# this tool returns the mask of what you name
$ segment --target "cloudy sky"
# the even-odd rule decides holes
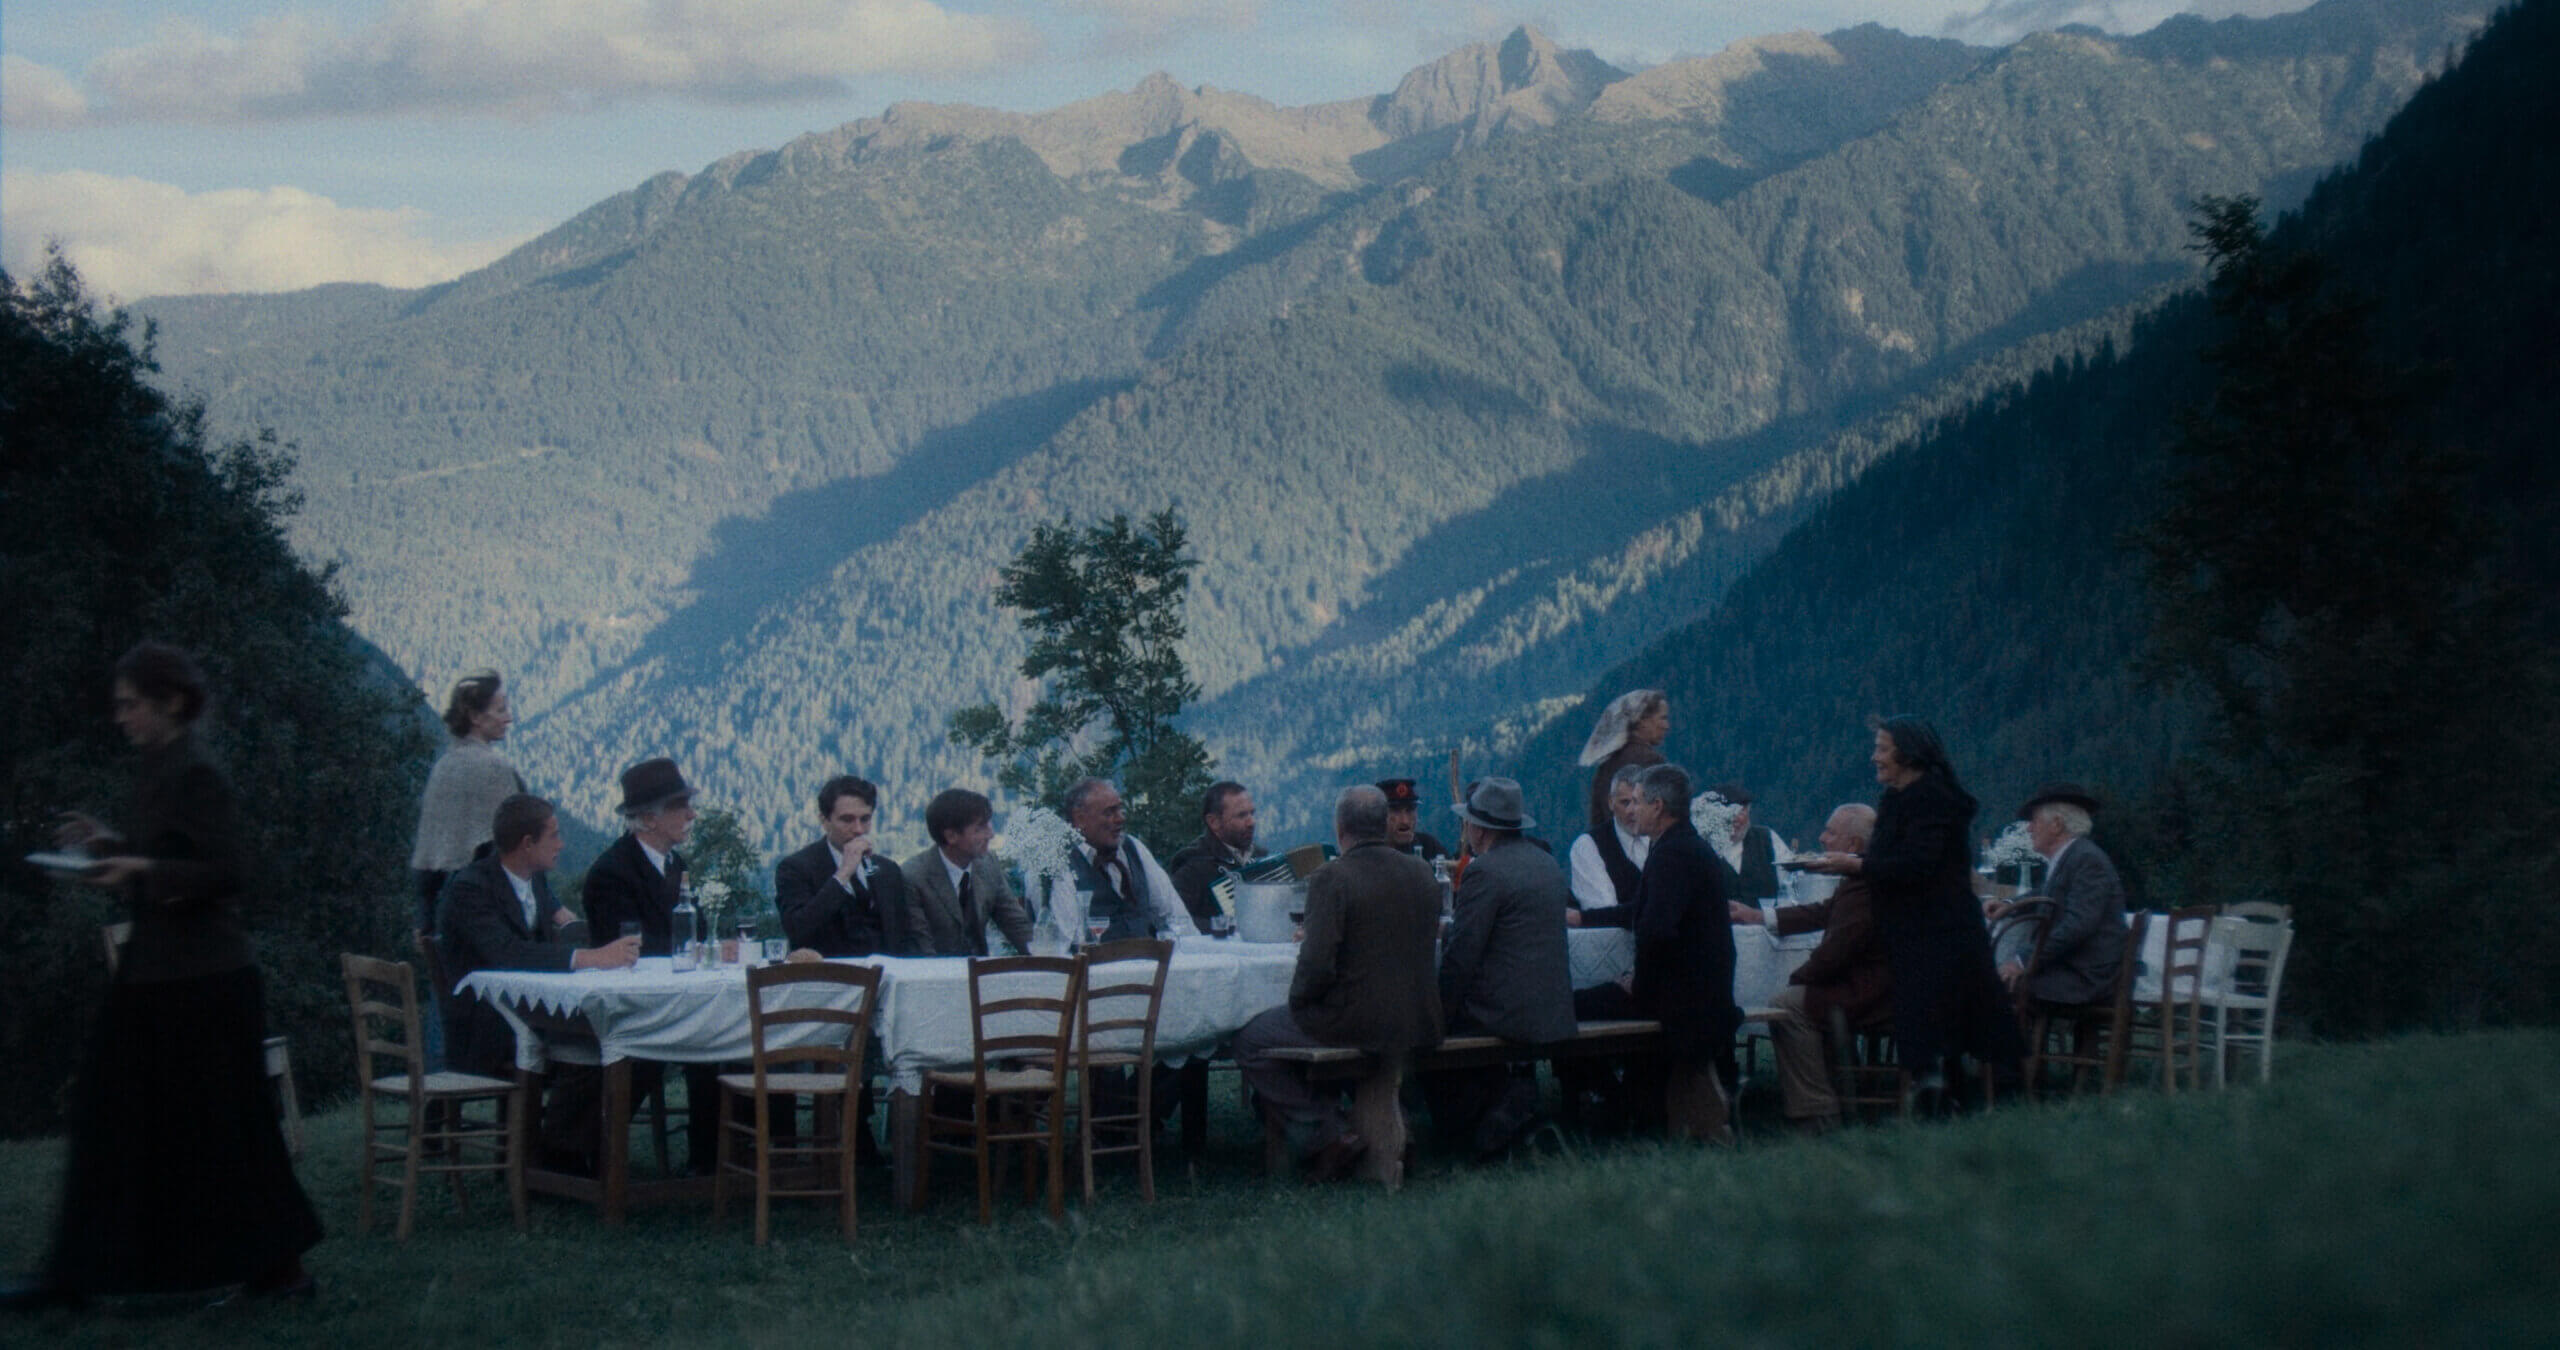
[[[714,160],[877,113],[894,101],[964,102],[1032,112],[1135,83],[1153,70],[1294,105],[1387,92],[1409,68],[1525,23],[1627,68],[1713,52],[1740,38],[1789,30],[1828,31],[1872,20],[1909,32],[1993,44],[2067,22],[2137,32],[2184,8],[2211,16],[2296,8],[2306,0],[1638,0],[1563,5],[1548,0],[852,0],[93,0],[0,7],[0,265],[19,275],[56,239],[97,289],[121,299],[205,291],[278,291],[343,279],[418,287],[479,266],[588,205],[667,169],[691,172]]]

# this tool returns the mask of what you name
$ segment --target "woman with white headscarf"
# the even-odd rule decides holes
[[[1588,815],[1591,833],[1598,839],[1610,829],[1609,793],[1611,780],[1620,767],[1631,764],[1642,766],[1663,763],[1667,759],[1659,748],[1671,728],[1667,696],[1659,689],[1638,689],[1622,694],[1606,706],[1579,759],[1580,765],[1594,768],[1589,792]]]

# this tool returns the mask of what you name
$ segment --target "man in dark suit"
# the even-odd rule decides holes
[[[1255,844],[1255,804],[1251,792],[1238,782],[1222,781],[1211,786],[1203,798],[1203,834],[1171,857],[1166,864],[1168,875],[1197,928],[1212,932],[1220,909],[1211,889],[1222,872],[1236,872],[1261,855]]]
[[[1722,888],[1723,867],[1690,822],[1691,782],[1676,764],[1650,766],[1638,781],[1640,826],[1652,841],[1641,878],[1634,924],[1636,951],[1632,995],[1638,1009],[1661,1023],[1668,1079],[1664,1101],[1673,1135],[1726,1143],[1731,1137],[1719,1067],[1732,1058],[1734,1034],[1742,1019],[1731,995],[1735,960],[1729,912]]]
[[[1565,924],[1570,905],[1569,883],[1551,856],[1522,836],[1535,823],[1525,816],[1520,785],[1505,777],[1476,782],[1459,808],[1462,841],[1472,859],[1453,896],[1452,923],[1439,966],[1440,1005],[1446,1034],[1489,1034],[1527,1046],[1570,1040],[1577,1032]],[[1465,1142],[1474,1157],[1485,1161],[1504,1153],[1536,1124],[1538,1097],[1533,1064],[1441,1072],[1420,1080],[1443,1139]]]
[[[2034,950],[2003,949],[1999,969],[2003,980],[2013,992],[2024,982],[2032,998],[2053,1004],[2088,1004],[2111,994],[2126,944],[2124,888],[2113,862],[2088,838],[2097,801],[2075,784],[2053,784],[2042,789],[2020,808],[2019,818],[2028,822],[2031,841],[2048,862],[2048,877],[2040,895],[1986,903],[1986,914],[1996,921],[2017,905],[2040,898],[2053,902],[2032,976],[2025,969]],[[2025,938],[2032,930],[2022,924],[2013,930]]]
[[[1882,1021],[1891,1013],[1891,978],[1864,877],[1849,877],[1824,902],[1760,909],[1739,900],[1728,901],[1731,919],[1738,924],[1768,924],[1782,935],[1821,930],[1824,938],[1771,1001],[1772,1014],[1767,1020],[1780,1076],[1785,1115],[1796,1128],[1819,1133],[1837,1123],[1840,1107],[1829,1076],[1826,1048],[1832,1013],[1838,1010],[1847,1029],[1854,1030]],[[1824,850],[1863,852],[1872,834],[1876,811],[1861,802],[1837,807],[1820,835]]]
[[[1244,1080],[1313,1152],[1313,1171],[1320,1180],[1339,1179],[1366,1153],[1368,1142],[1348,1129],[1336,1094],[1321,1094],[1290,1065],[1267,1057],[1277,1047],[1316,1045],[1352,1046],[1393,1060],[1441,1040],[1441,1010],[1433,973],[1439,915],[1439,888],[1427,864],[1395,851],[1387,842],[1387,797],[1375,787],[1356,786],[1343,790],[1335,807],[1335,830],[1341,855],[1310,876],[1302,940],[1287,1005],[1262,1011],[1237,1033],[1234,1044]]]
[[[556,971],[629,967],[639,954],[638,938],[617,938],[593,947],[580,945],[589,927],[554,901],[545,878],[563,848],[555,807],[540,797],[519,793],[502,800],[494,815],[493,851],[449,875],[437,905],[437,932],[445,975],[455,983],[481,970]],[[502,1016],[477,996],[448,992],[445,1004],[450,1061],[458,1071],[500,1078],[512,1077],[515,1040]]]
[[[991,922],[1017,952],[1029,952],[1033,920],[990,851],[992,808],[987,796],[957,787],[940,792],[928,803],[924,820],[935,845],[908,857],[901,867],[910,907],[925,927],[924,954],[979,956],[990,954],[985,931]]]
[[[686,862],[675,850],[687,841],[697,813],[692,803],[693,791],[671,758],[658,757],[635,763],[620,776],[623,799],[618,808],[627,830],[592,863],[583,881],[583,901],[590,930],[598,935],[616,935],[624,924],[638,924],[643,956],[672,956],[676,943],[699,935],[674,933],[674,909],[682,901]],[[710,1175],[717,1159],[718,1131],[714,1126],[719,1065],[690,1063],[684,1067],[688,1096],[688,1161],[695,1175]],[[662,1065],[636,1063],[633,1074],[634,1099],[664,1090]]]
[[[931,950],[928,929],[910,904],[900,870],[872,854],[878,790],[871,782],[842,774],[827,781],[816,795],[823,837],[775,864],[775,901],[786,936],[793,947],[812,949],[829,958],[876,955],[919,955]]]

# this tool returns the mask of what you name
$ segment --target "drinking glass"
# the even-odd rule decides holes
[[[1234,929],[1234,921],[1231,915],[1223,911],[1212,913],[1210,920],[1211,935],[1220,939],[1232,938]]]
[[[783,963],[788,953],[788,944],[785,938],[776,937],[763,939],[762,945],[764,962],[769,965],[779,964]]]
[[[1090,945],[1099,945],[1110,928],[1112,920],[1108,917],[1088,914],[1085,921],[1085,926],[1090,938]]]

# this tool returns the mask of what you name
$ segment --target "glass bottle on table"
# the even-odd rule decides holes
[[[671,916],[671,943],[673,950],[673,969],[679,973],[694,970],[699,962],[700,947],[699,913],[688,890],[681,891]]]

